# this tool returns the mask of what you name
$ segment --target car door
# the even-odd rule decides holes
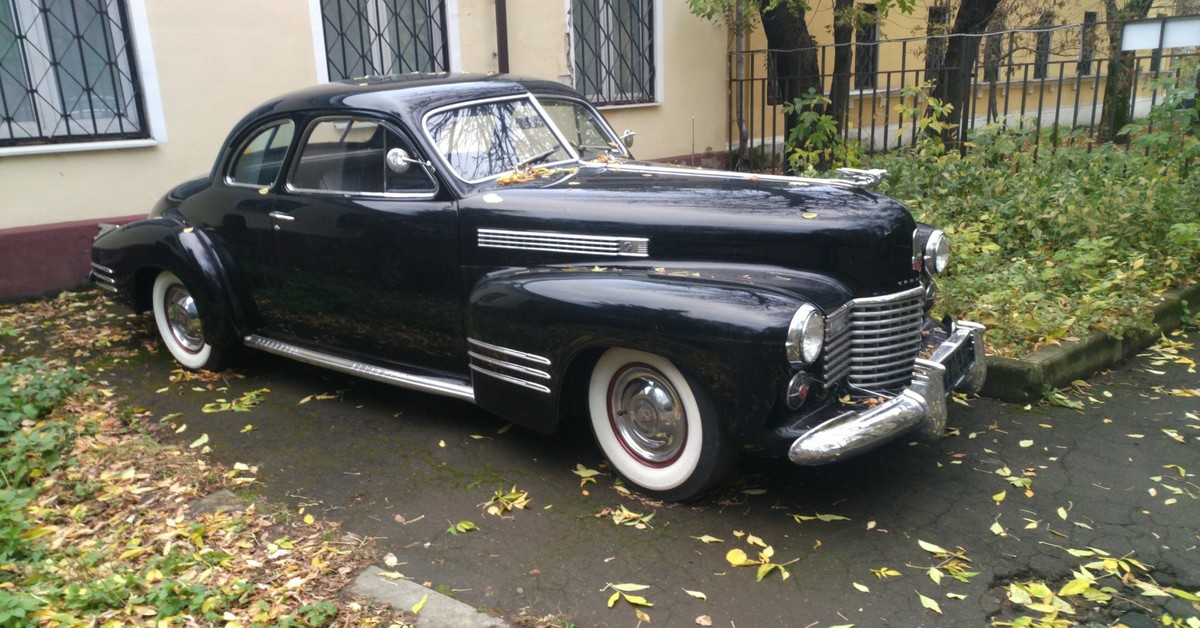
[[[466,374],[466,367],[457,236],[457,209],[450,192],[439,184],[412,145],[396,127],[367,116],[329,116],[310,121],[294,157],[286,185],[273,201],[271,212],[275,241],[273,295],[284,295],[264,312],[266,334],[333,352],[440,371]]]

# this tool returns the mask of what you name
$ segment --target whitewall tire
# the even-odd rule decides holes
[[[703,493],[723,477],[734,460],[724,430],[705,394],[669,360],[661,356],[625,348],[613,348],[605,352],[595,365],[589,382],[588,399],[590,423],[597,442],[614,469],[628,481],[648,493],[668,500],[684,500]]]
[[[164,270],[157,276],[152,289],[152,302],[155,320],[159,334],[170,353],[183,366],[191,370],[202,369],[219,369],[223,351],[206,339],[203,319],[197,303],[188,287],[172,272]]]

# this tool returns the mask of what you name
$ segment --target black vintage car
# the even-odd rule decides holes
[[[910,432],[933,438],[944,430],[950,391],[976,391],[984,378],[983,328],[975,323],[929,318],[936,292],[933,276],[948,263],[946,235],[916,221],[899,202],[864,189],[881,173],[851,170],[845,179],[804,179],[673,167],[632,161],[626,143],[579,94],[554,82],[502,76],[411,76],[324,84],[276,98],[254,110],[232,130],[209,175],[180,185],[165,196],[145,219],[121,227],[103,226],[94,244],[92,281],[139,310],[152,309],[165,346],[185,368],[218,369],[245,346],[383,382],[465,400],[528,428],[549,433],[575,417],[585,417],[614,470],[649,494],[672,500],[695,496],[719,482],[741,449],[813,466],[845,458]]]

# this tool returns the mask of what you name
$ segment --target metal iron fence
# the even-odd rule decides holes
[[[918,120],[900,111],[924,111],[932,82],[939,76],[960,76],[964,89],[950,90],[959,94],[951,103],[956,111],[957,138],[965,138],[974,130],[993,123],[1035,129],[1069,127],[1092,139],[1107,117],[1116,117],[1116,111],[1103,112],[1107,75],[1118,61],[1134,67],[1129,98],[1122,118],[1142,118],[1163,98],[1162,78],[1173,77],[1194,83],[1200,49],[1183,47],[1136,50],[1119,59],[1109,53],[1107,24],[1089,20],[1084,24],[1005,31],[973,36],[978,47],[974,62],[943,66],[942,54],[951,35],[848,44],[856,57],[848,76],[835,77],[832,71],[835,45],[825,45],[806,50],[815,56],[826,96],[834,84],[857,86],[846,94],[845,118],[839,132],[846,141],[859,143],[868,152],[880,152],[912,145],[919,134]],[[775,168],[782,164],[788,137],[781,94],[787,93],[787,83],[803,77],[779,76],[773,71],[779,51],[757,50],[729,54],[728,131],[729,167],[745,169]],[[861,54],[869,54],[872,62],[858,62]]]

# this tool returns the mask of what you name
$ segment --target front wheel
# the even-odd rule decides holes
[[[734,453],[713,406],[704,393],[669,360],[661,356],[623,348],[612,348],[600,357],[591,375],[588,394],[589,415],[593,432],[603,452],[617,472],[646,493],[668,500],[684,500],[700,495],[721,480],[732,465]]]
[[[157,277],[152,288],[152,302],[156,325],[161,338],[172,356],[184,367],[194,370],[201,369],[220,370],[228,352],[227,348],[213,343],[206,339],[201,311],[189,288],[172,272],[164,270]]]

